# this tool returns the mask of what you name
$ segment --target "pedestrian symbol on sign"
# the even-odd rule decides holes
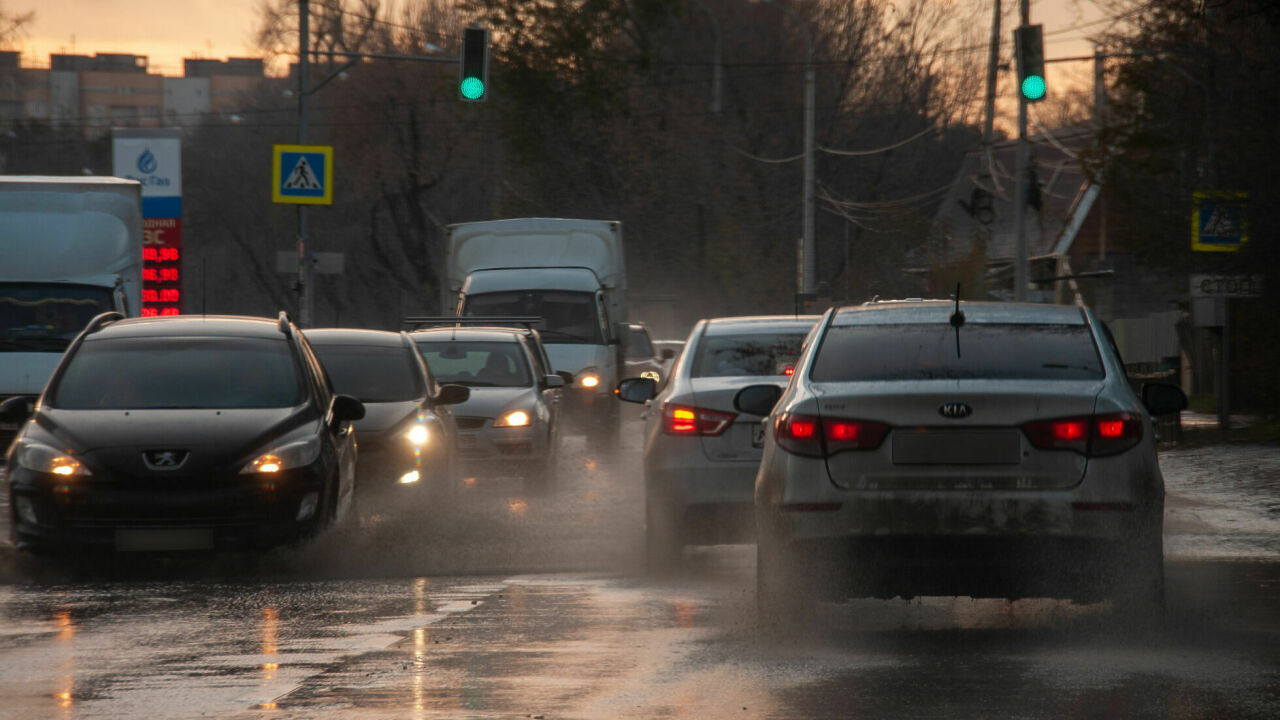
[[[333,166],[332,148],[327,146],[276,145],[273,148],[272,186],[272,201],[278,203],[309,204],[332,204]]]
[[[305,155],[298,155],[298,159],[297,163],[284,184],[284,188],[291,189],[296,189],[319,190],[323,187],[317,179],[308,162]]]

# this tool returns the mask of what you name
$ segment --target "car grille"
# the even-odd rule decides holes
[[[474,430],[482,428],[489,418],[479,417],[456,417],[455,420],[457,427],[462,430]]]

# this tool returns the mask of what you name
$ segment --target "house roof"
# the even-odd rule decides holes
[[[1016,257],[1015,233],[1016,225],[1014,204],[1017,143],[1011,140],[992,146],[990,168],[984,151],[980,149],[967,154],[952,186],[934,217],[935,230],[943,240],[940,260],[944,263],[958,262],[971,254],[975,239],[985,239],[987,264],[1010,262]],[[1040,193],[1040,209],[1027,205],[1025,217],[1029,256],[1053,254],[1090,185],[1079,160],[1079,153],[1093,141],[1091,128],[1079,126],[1059,129],[1031,137],[1032,166]]]

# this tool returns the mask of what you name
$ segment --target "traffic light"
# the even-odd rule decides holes
[[[487,74],[488,58],[489,30],[485,28],[470,27],[464,29],[460,66],[461,68],[459,90],[459,98],[465,101],[477,102],[486,100],[488,95],[488,81]]]
[[[1037,102],[1043,100],[1047,92],[1047,87],[1045,77],[1042,26],[1038,25],[1024,25],[1015,29],[1015,45],[1017,57],[1019,88],[1022,98],[1028,102]]]

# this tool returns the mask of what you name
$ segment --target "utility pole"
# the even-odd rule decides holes
[[[1014,282],[1014,299],[1019,302],[1027,301],[1027,289],[1029,278],[1029,258],[1025,228],[1026,218],[1025,208],[1029,177],[1028,169],[1029,159],[1029,146],[1027,138],[1027,98],[1019,91],[1018,134],[1016,160],[1017,167],[1015,172],[1016,178],[1014,203],[1015,209],[1015,240],[1016,248]],[[1020,26],[1029,26],[1029,0],[1020,0]]]
[[[307,242],[306,205],[299,203],[296,207],[297,219],[298,287],[300,322],[302,328],[310,327],[312,322],[314,291],[313,287],[314,271],[313,253]],[[305,145],[307,141],[308,122],[309,72],[309,15],[308,0],[299,0],[298,124],[297,137],[297,144]]]
[[[815,203],[814,193],[815,177],[814,139],[815,129],[815,84],[814,49],[811,33],[805,20],[801,19],[808,45],[805,72],[805,105],[803,197],[804,209],[803,234],[803,293],[810,296],[815,292],[816,284]]]
[[[993,0],[993,16],[987,78],[986,103],[983,138],[984,148],[989,153],[993,142],[993,129],[999,57],[1001,15],[1001,0]]]

